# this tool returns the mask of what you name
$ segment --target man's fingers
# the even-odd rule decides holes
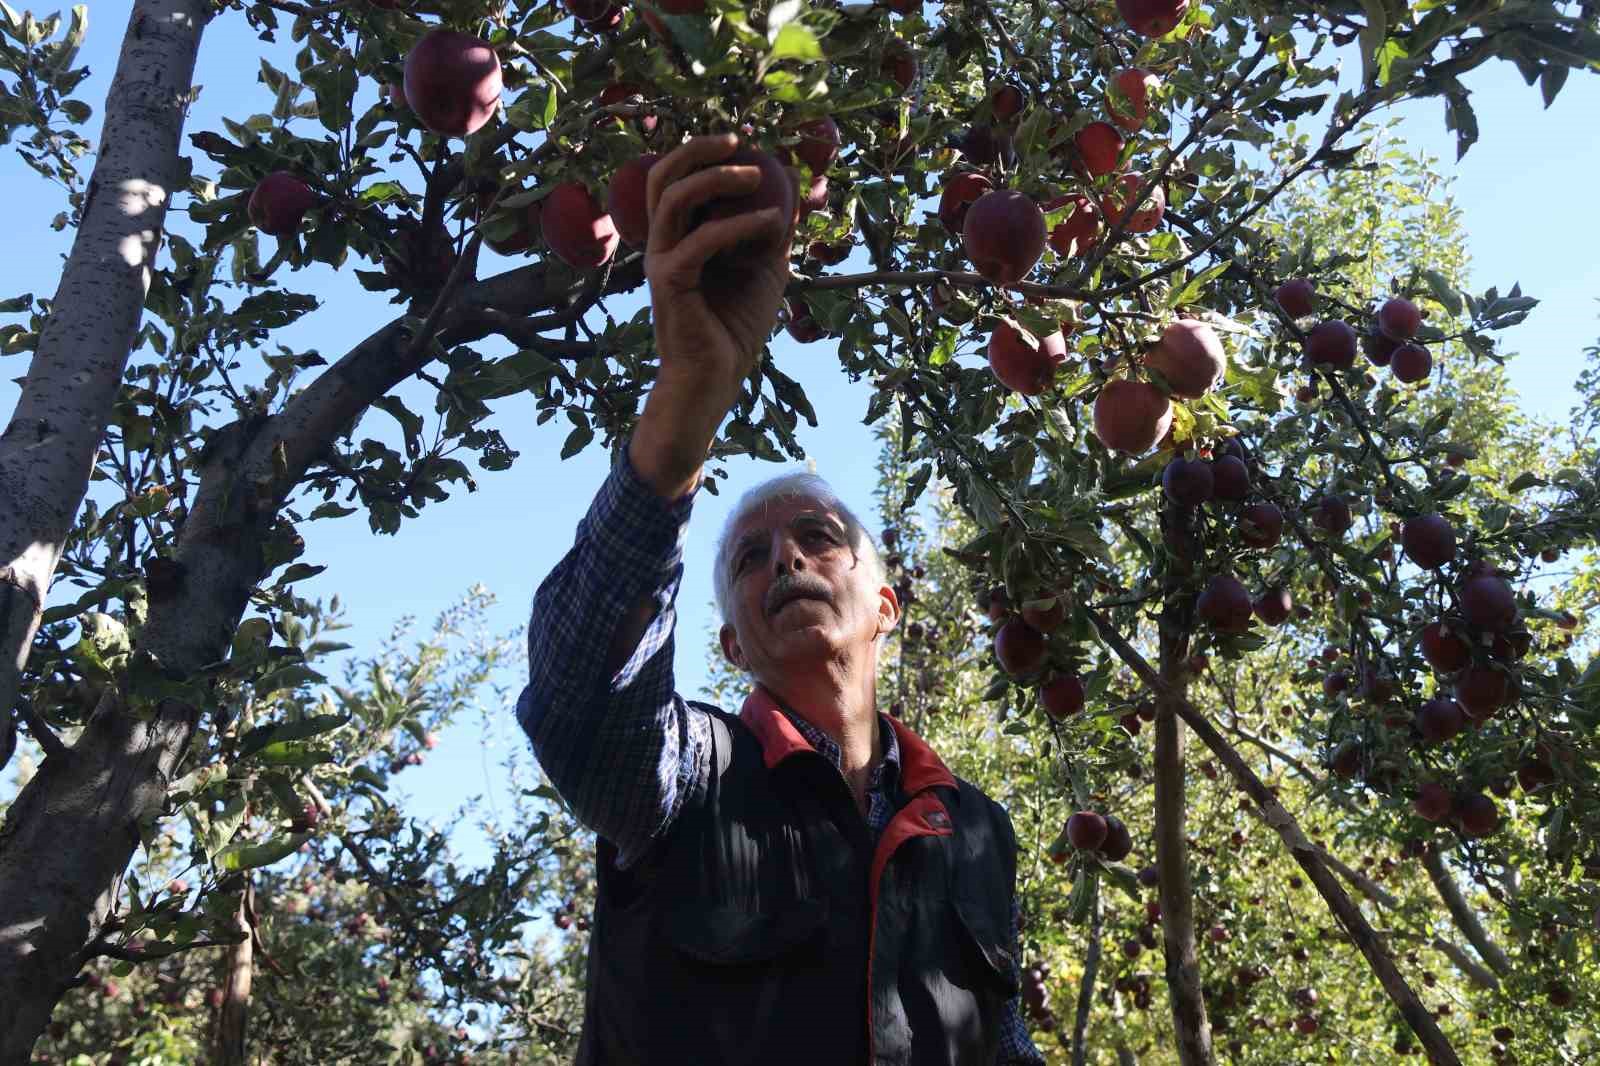
[[[737,134],[728,133],[694,137],[673,150],[651,167],[647,178],[646,193],[647,217],[654,217],[664,191],[675,181],[702,168],[725,159],[733,153],[739,144]]]
[[[696,208],[718,198],[749,195],[760,185],[761,173],[755,166],[712,166],[689,175],[673,183],[665,189],[650,219],[649,249],[653,251],[669,251],[691,230],[691,217]]]
[[[667,274],[679,279],[699,279],[704,264],[718,252],[743,244],[750,244],[771,248],[773,257],[778,258],[790,235],[791,222],[780,208],[768,208],[706,223],[694,229],[674,248],[664,264]]]

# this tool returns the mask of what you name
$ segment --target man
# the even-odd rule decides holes
[[[576,544],[538,589],[530,625],[530,680],[517,714],[547,775],[583,823],[598,833],[597,880],[579,1066],[859,1066],[981,1066],[1043,1063],[1021,1020],[1015,902],[1016,840],[1005,810],[952,773],[921,739],[874,707],[878,648],[901,614],[870,537],[821,480],[802,476],[759,489],[739,506],[719,547],[716,578],[723,651],[756,682],[737,716],[673,692],[673,606],[681,576],[681,545],[707,450],[773,328],[786,282],[793,220],[771,209],[691,226],[694,209],[711,199],[749,194],[760,178],[755,167],[721,165],[738,143],[726,136],[694,138],[655,164],[647,180],[650,230],[646,262],[661,367],[635,432],[578,529]],[[737,246],[762,250],[752,268],[717,291],[701,285],[703,265],[714,253]]]

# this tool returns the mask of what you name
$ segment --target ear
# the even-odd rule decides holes
[[[886,584],[879,587],[878,592],[879,599],[878,608],[878,635],[881,636],[892,631],[896,626],[902,615],[902,611],[895,593],[892,587]]]
[[[732,664],[742,670],[749,670],[738,641],[737,632],[732,624],[724,624],[719,631],[719,641],[725,657]]]

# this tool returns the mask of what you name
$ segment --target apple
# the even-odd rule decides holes
[[[1222,574],[1212,577],[1196,602],[1196,609],[1200,618],[1217,630],[1228,633],[1240,633],[1249,628],[1254,606],[1246,586],[1230,575]]]
[[[917,58],[910,45],[901,38],[894,38],[885,49],[881,65],[882,72],[898,85],[902,91],[909,91],[917,79],[919,72],[919,64]]]
[[[1149,37],[1162,36],[1172,31],[1182,19],[1189,5],[1189,0],[1117,0],[1118,12],[1130,28],[1140,35]]]
[[[692,217],[692,226],[769,208],[777,208],[783,217],[793,219],[796,211],[797,191],[791,171],[770,154],[748,146],[742,146],[718,165],[756,167],[760,173],[760,183],[752,193],[715,199],[697,208]],[[778,249],[758,242],[747,242],[737,247],[719,252],[706,263],[702,274],[712,288],[721,288],[727,278],[747,273],[750,261],[771,257]]]
[[[989,99],[991,107],[991,115],[996,122],[1005,123],[1016,117],[1025,108],[1027,101],[1027,95],[1023,89],[1011,82],[998,82],[991,90]]]
[[[826,336],[826,331],[815,319],[803,297],[794,297],[787,300],[786,328],[788,333],[799,343],[811,343]]]
[[[1143,127],[1148,117],[1150,93],[1160,88],[1160,79],[1149,70],[1134,67],[1121,69],[1108,81],[1106,95],[1106,110],[1113,122],[1124,130],[1132,132]]]
[[[1166,433],[1173,417],[1171,402],[1162,391],[1150,383],[1119,378],[1109,381],[1100,389],[1094,404],[1094,420],[1095,434],[1108,449],[1139,455],[1149,452]]]
[[[830,167],[839,150],[841,138],[839,129],[833,117],[824,117],[803,123],[799,127],[800,140],[793,153],[812,170],[813,174],[822,174]]]
[[[531,248],[538,241],[542,228],[543,200],[537,200],[513,212],[515,228],[503,236],[491,236],[485,230],[484,243],[497,253],[503,255],[513,255]],[[497,184],[491,179],[482,186],[476,196],[479,222],[486,218],[499,190]],[[507,196],[515,193],[508,191]]]
[[[1180,456],[1170,461],[1163,471],[1162,480],[1163,491],[1169,500],[1181,507],[1190,508],[1196,507],[1212,498],[1214,493],[1214,476],[1209,464],[1199,459],[1186,459]]]
[[[1574,1001],[1574,995],[1570,987],[1565,982],[1555,981],[1548,985],[1546,991],[1547,1001],[1553,1006],[1559,1009],[1565,1009],[1571,1006]]]
[[[1224,926],[1220,924],[1213,924],[1208,931],[1208,938],[1213,943],[1224,943],[1231,940],[1231,935],[1228,929]]]
[[[419,221],[408,216],[403,216],[395,220],[395,252],[384,259],[384,271],[401,286],[424,291],[435,291],[445,283],[458,258],[453,241],[441,220],[425,231]]]
[[[1464,836],[1472,838],[1480,838],[1492,834],[1499,826],[1498,808],[1492,799],[1479,791],[1458,796],[1455,801],[1453,814]]]
[[[1347,779],[1354,777],[1361,767],[1362,753],[1360,745],[1354,741],[1348,741],[1336,749],[1329,763],[1329,767],[1337,776]]]
[[[1049,606],[1034,607],[1024,603],[1021,612],[1022,619],[1043,633],[1053,632],[1065,619],[1068,599],[1063,593],[1048,598],[1053,601]],[[1047,597],[1040,597],[1041,601]]]
[[[1071,205],[1072,211],[1049,232],[1049,244],[1057,253],[1064,256],[1084,254],[1097,243],[1101,232],[1101,223],[1092,200],[1082,193],[1054,198],[1045,204],[1046,213]]]
[[[1088,124],[1076,132],[1073,142],[1078,156],[1084,170],[1093,177],[1105,176],[1115,170],[1120,159],[1124,144],[1123,139],[1116,127],[1106,122],[1098,121]]]
[[[1348,369],[1354,365],[1357,349],[1357,337],[1355,331],[1344,320],[1332,319],[1320,323],[1307,334],[1304,345],[1306,353],[1315,365],[1339,369]]]
[[[502,90],[502,68],[492,45],[476,36],[437,28],[422,37],[407,56],[404,66],[404,93],[411,108],[423,125],[440,136],[467,137],[485,125],[498,109]]]
[[[1554,767],[1538,758],[1530,758],[1521,763],[1516,772],[1517,783],[1526,792],[1534,792],[1555,782],[1557,777]]]
[[[1418,732],[1426,743],[1438,743],[1448,741],[1461,732],[1465,725],[1465,714],[1460,704],[1455,700],[1442,697],[1436,697],[1423,703],[1416,714],[1414,723]]]
[[[1067,836],[1073,847],[1083,851],[1097,851],[1107,839],[1108,827],[1106,819],[1098,813],[1091,811],[1078,811],[1069,817],[1066,826]]]
[[[1333,535],[1341,535],[1354,525],[1350,507],[1343,497],[1335,494],[1331,494],[1321,498],[1316,504],[1313,515],[1313,522],[1323,531]]]
[[[1489,666],[1471,665],[1466,668],[1457,680],[1454,689],[1455,698],[1475,722],[1485,720],[1506,703],[1510,687],[1508,675]]]
[[[1012,189],[997,189],[984,194],[971,205],[963,225],[962,235],[965,251],[979,272],[996,284],[1012,284],[1027,276],[1042,255],[1047,237],[1044,216],[1035,202],[1023,193]]]
[[[555,913],[553,921],[557,928],[564,930],[568,929],[572,924],[572,916],[563,910]]]
[[[1138,870],[1137,879],[1139,884],[1145,887],[1155,887],[1159,882],[1159,871],[1157,866],[1153,865],[1149,865]]]
[[[829,183],[826,175],[816,174],[812,178],[806,188],[801,191],[798,206],[798,217],[802,219],[819,210],[827,208]]]
[[[958,141],[959,150],[967,159],[981,166],[991,166],[998,162],[1009,168],[1015,163],[1015,148],[1013,138],[1006,132],[984,125],[972,126]]]
[[[1305,318],[1314,312],[1315,289],[1309,279],[1297,278],[1281,284],[1274,293],[1274,298],[1281,308],[1291,317],[1297,319]]]
[[[562,0],[562,4],[576,19],[586,22],[591,22],[602,17],[611,5],[611,0]]]
[[[1125,824],[1118,818],[1108,815],[1106,818],[1107,832],[1105,840],[1100,846],[1100,852],[1105,859],[1114,862],[1119,862],[1126,858],[1132,849],[1131,835]]]
[[[1249,548],[1269,548],[1275,545],[1281,537],[1284,521],[1281,511],[1276,505],[1264,502],[1247,505],[1242,511],[1239,532],[1240,539]]]
[[[1403,297],[1393,297],[1384,303],[1376,314],[1379,332],[1395,341],[1405,341],[1415,336],[1421,325],[1421,313],[1416,305]]]
[[[1214,459],[1211,463],[1215,492],[1215,498],[1233,502],[1242,502],[1250,493],[1250,478],[1248,468],[1242,459],[1233,455],[1224,455]]]
[[[605,5],[598,16],[592,19],[578,19],[578,25],[585,33],[598,34],[617,29],[622,22],[622,6],[613,3]],[[660,36],[665,39],[669,36],[665,25],[653,12],[646,9],[640,9],[640,14],[648,25]]]
[[[1435,621],[1424,627],[1421,636],[1421,648],[1423,656],[1435,670],[1441,673],[1452,673],[1466,665],[1470,658],[1469,645],[1442,621]]]
[[[1043,708],[1050,717],[1057,720],[1065,719],[1081,710],[1085,703],[1086,690],[1080,676],[1074,673],[1059,675],[1040,689],[1040,697]]]
[[[649,224],[647,204],[647,175],[660,157],[652,153],[646,153],[626,162],[614,173],[608,186],[605,207],[621,240],[632,248],[643,250],[648,242]]]
[[[1005,620],[1011,614],[1011,607],[1006,589],[1002,586],[995,586],[979,596],[979,606],[991,621],[998,622]]]
[[[1120,716],[1119,724],[1130,737],[1138,735],[1142,728],[1142,719],[1133,711]]]
[[[1402,527],[1401,542],[1408,557],[1418,566],[1424,569],[1439,569],[1456,557],[1456,536],[1452,525],[1439,514],[1426,514],[1406,520]]]
[[[1360,338],[1361,347],[1368,359],[1374,366],[1385,367],[1389,366],[1394,352],[1399,347],[1399,343],[1377,332],[1363,332]]]
[[[295,233],[308,210],[316,204],[317,196],[307,184],[287,171],[277,171],[266,176],[255,186],[248,200],[247,211],[251,223],[261,232],[281,238]]]
[[[603,107],[624,102],[635,96],[645,96],[644,88],[634,83],[628,82],[617,82],[609,85],[601,91],[596,100],[597,104]],[[641,133],[647,137],[654,132],[658,124],[658,117],[653,114],[646,114],[635,117],[636,122]],[[602,126],[608,121],[618,126],[623,125],[623,118],[619,116],[603,116],[595,123]]]
[[[972,203],[993,189],[993,183],[983,174],[973,171],[965,171],[953,175],[946,180],[940,195],[938,217],[947,230],[954,234],[961,234],[966,216]]]
[[[988,357],[991,370],[996,378],[1009,389],[1027,395],[1038,395],[1046,391],[1054,378],[1056,368],[1064,362],[1066,354],[1065,338],[1059,331],[1043,338],[1036,338],[1015,326],[1008,320],[1003,319],[997,322],[988,344]]]
[[[1136,172],[1130,172],[1115,180],[1100,201],[1108,225],[1114,227],[1121,224],[1128,233],[1150,232],[1160,226],[1166,207],[1166,195],[1162,185],[1158,182],[1149,190],[1144,201],[1136,205],[1132,202],[1144,182],[1145,176]]]
[[[615,252],[620,238],[615,224],[586,186],[578,182],[566,182],[555,187],[545,199],[541,220],[544,236],[552,252],[575,269],[594,269],[609,261]]]
[[[1159,372],[1175,395],[1190,399],[1200,398],[1220,384],[1225,374],[1227,363],[1226,351],[1214,330],[1205,323],[1190,319],[1180,319],[1166,326],[1158,343],[1145,355],[1144,364],[1147,368]]]
[[[821,264],[827,266],[837,265],[847,259],[853,248],[853,243],[848,239],[837,242],[814,241],[807,247],[807,255]]]
[[[1517,610],[1513,591],[1507,581],[1492,573],[1481,573],[1464,580],[1458,591],[1458,598],[1467,623],[1476,628],[1499,631],[1508,628],[1516,618]]]
[[[1001,667],[1013,676],[1024,676],[1034,673],[1044,665],[1047,655],[1047,645],[1043,634],[1019,618],[1012,618],[1001,626],[994,640],[994,649]]]
[[[1426,349],[1417,344],[1409,342],[1398,347],[1392,354],[1390,367],[1396,379],[1404,383],[1414,383],[1428,379],[1432,368],[1432,358]]]
[[[1325,697],[1333,698],[1348,690],[1350,683],[1350,676],[1342,670],[1335,670],[1327,673],[1323,678],[1322,686]]]
[[[1280,626],[1288,620],[1293,610],[1293,603],[1291,595],[1287,589],[1282,587],[1276,587],[1265,590],[1253,603],[1253,612],[1262,622],[1270,626]]]

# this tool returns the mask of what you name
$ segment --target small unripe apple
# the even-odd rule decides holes
[[[994,649],[1001,666],[1006,672],[1015,676],[1024,676],[1034,673],[1043,666],[1047,655],[1047,646],[1044,636],[1020,618],[1014,618],[1002,625],[995,638]]]
[[[1160,340],[1145,356],[1143,365],[1161,374],[1175,395],[1192,399],[1202,397],[1222,382],[1227,366],[1226,352],[1214,329],[1202,322],[1187,319],[1175,321],[1166,327]]]
[[[1115,126],[1105,122],[1093,122],[1078,130],[1074,137],[1073,143],[1083,170],[1092,177],[1099,177],[1110,173],[1116,169],[1124,146],[1123,138]]]
[[[1040,689],[1041,702],[1047,714],[1052,718],[1059,720],[1067,718],[1081,710],[1085,702],[1085,687],[1080,676],[1076,674],[1061,674]]]
[[[964,248],[978,272],[996,284],[1014,284],[1029,273],[1042,255],[1047,239],[1044,217],[1037,204],[1021,192],[1011,189],[997,189],[980,196],[969,208],[962,230]]]
[[[1308,279],[1296,278],[1282,284],[1274,293],[1274,298],[1281,308],[1291,317],[1297,319],[1306,317],[1314,313],[1315,288]]]
[[[1228,633],[1239,633],[1248,629],[1253,612],[1253,604],[1248,591],[1243,584],[1230,575],[1222,574],[1212,578],[1196,602],[1196,609],[1200,618],[1217,630]]]
[[[1439,514],[1428,514],[1407,519],[1402,528],[1401,541],[1407,555],[1416,565],[1425,569],[1438,569],[1456,557],[1456,536],[1452,525]]]
[[[1269,548],[1277,544],[1281,537],[1284,520],[1281,512],[1275,504],[1262,502],[1249,505],[1243,509],[1239,526],[1239,538],[1247,546],[1253,548]]]
[[[436,28],[422,37],[407,56],[404,67],[404,88],[406,99],[417,118],[426,128],[442,136],[467,137],[487,123],[499,107],[503,83],[500,63],[492,45],[472,35]]]
[[[1393,297],[1382,305],[1377,314],[1377,322],[1380,332],[1393,339],[1402,341],[1410,339],[1416,335],[1421,325],[1421,313],[1416,305],[1403,297]]]
[[[1147,382],[1118,378],[1107,382],[1097,395],[1094,406],[1095,434],[1108,449],[1138,455],[1148,453],[1166,433],[1171,424],[1173,413],[1170,399],[1155,386]]]
[[[1214,477],[1210,464],[1198,459],[1186,459],[1181,456],[1170,461],[1163,472],[1162,481],[1163,491],[1171,501],[1181,507],[1190,508],[1196,507],[1211,499],[1214,493]]]
[[[1413,383],[1424,380],[1430,375],[1432,368],[1432,358],[1427,349],[1415,343],[1408,342],[1397,347],[1391,355],[1390,368],[1396,379],[1405,383]]]
[[[1305,342],[1305,351],[1314,364],[1337,369],[1348,369],[1354,365],[1357,349],[1357,338],[1354,330],[1344,320],[1332,319],[1320,323],[1307,334]]]

